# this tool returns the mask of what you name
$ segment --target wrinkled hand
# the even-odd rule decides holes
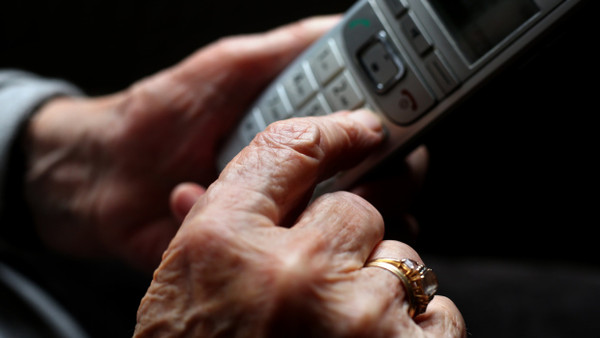
[[[381,216],[373,206],[357,195],[346,192],[338,192],[321,196],[307,207],[306,203],[316,183],[339,170],[355,164],[381,142],[383,133],[373,114],[362,111],[353,113],[338,113],[323,117],[288,120],[275,123],[262,133],[227,166],[218,180],[201,195],[168,248],[138,311],[137,337],[178,336],[207,337],[222,336],[255,337],[276,336],[321,337],[465,337],[465,328],[461,315],[452,302],[444,297],[436,296],[425,313],[413,320],[407,313],[404,290],[397,277],[380,268],[363,268],[368,259],[387,257],[420,259],[416,252],[402,242],[382,241],[384,229]],[[193,194],[191,184],[178,187],[174,195]],[[290,227],[283,227],[291,218],[295,218]]]
[[[215,152],[220,141],[262,88],[298,54],[338,21],[334,16],[307,20],[264,34],[226,38],[206,47],[174,67],[142,81],[123,92],[100,98],[58,98],[45,105],[32,120],[27,131],[28,169],[26,180],[27,197],[41,237],[48,245],[61,251],[82,256],[111,256],[123,259],[136,266],[151,270],[156,267],[165,248],[179,227],[180,221],[170,212],[169,201],[171,190],[180,182],[191,181],[206,186],[215,179]],[[197,186],[198,193],[204,189]]]

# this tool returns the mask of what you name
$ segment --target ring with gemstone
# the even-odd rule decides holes
[[[429,303],[433,298],[438,288],[437,278],[431,269],[426,267],[411,259],[403,259],[399,260],[390,258],[378,258],[366,263],[365,267],[378,267],[386,270],[392,273],[399,278],[405,288],[407,300],[409,306],[408,311],[409,315],[413,318],[425,312]]]

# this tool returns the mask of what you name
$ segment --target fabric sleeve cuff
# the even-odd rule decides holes
[[[43,104],[50,99],[57,96],[82,96],[83,94],[79,89],[68,82],[56,79],[50,79],[42,78],[30,73],[18,70],[4,70],[0,69],[0,214],[2,211],[2,206],[5,205],[5,186],[8,179],[8,170],[11,150],[23,126],[30,116]]]

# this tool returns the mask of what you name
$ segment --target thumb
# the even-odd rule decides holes
[[[179,222],[182,222],[188,213],[196,202],[205,192],[205,188],[201,186],[194,183],[182,183],[175,187],[171,193],[170,202],[171,210],[174,215]]]
[[[143,113],[155,110],[158,105],[186,120],[212,127],[204,129],[203,137],[208,140],[215,141],[227,132],[231,130],[241,115],[264,88],[271,81],[298,55],[339,21],[339,16],[325,16],[306,19],[260,34],[243,35],[224,38],[201,49],[178,64],[134,85],[132,92],[141,96],[145,101],[138,100],[142,106],[137,110]],[[205,140],[205,146],[212,147]]]
[[[233,116],[236,121],[238,115],[248,107],[264,87],[271,81],[295,58],[312,43],[335,25],[339,20],[339,16],[324,16],[306,19],[274,29],[265,33],[235,36],[223,38],[192,55],[166,73],[175,81],[175,86],[163,82],[172,88],[179,88],[197,102],[210,102],[212,110],[222,112],[234,112],[226,117]],[[218,114],[220,119],[224,118],[223,114]],[[191,107],[198,106],[192,103]]]
[[[219,79],[216,90],[220,92],[224,91],[238,96],[242,87],[242,92],[270,80],[275,76],[298,55],[339,21],[339,15],[309,18],[274,29],[265,33],[233,36],[221,39],[189,57],[173,69],[175,76],[191,85],[205,83],[207,79],[212,81]],[[226,83],[235,87],[224,86]]]

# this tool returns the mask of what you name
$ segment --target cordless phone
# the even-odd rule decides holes
[[[583,4],[584,0],[360,0],[349,9],[339,24],[302,54],[271,84],[250,109],[224,145],[218,159],[218,165],[220,170],[266,126],[275,121],[294,117],[326,115],[336,111],[368,108],[381,116],[388,137],[383,146],[355,168],[348,170],[321,184],[318,188],[322,192],[346,188],[392,153],[408,151],[417,144],[420,135],[511,62],[573,10]]]

